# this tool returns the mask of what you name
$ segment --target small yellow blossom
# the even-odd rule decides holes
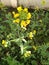
[[[14,22],[19,23],[20,21],[20,19],[16,19],[16,21]]]
[[[6,40],[2,40],[2,43],[4,47],[7,47],[8,46]]]
[[[42,20],[40,18],[39,22],[42,23]]]
[[[19,23],[20,21],[20,19],[17,19],[12,21],[15,23]]]
[[[23,11],[25,12],[28,12],[28,9],[26,8],[25,7]]]
[[[7,47],[9,45],[5,44],[4,47]]]
[[[32,30],[34,31],[29,33],[29,38],[32,39],[36,33],[36,30]]]
[[[46,0],[41,0],[41,4],[44,5],[46,4]]]
[[[25,55],[23,56],[28,57],[31,55],[31,51],[26,51],[27,52],[23,54]]]
[[[30,19],[31,17],[31,13],[28,13],[27,15],[27,19]]]
[[[33,30],[32,34],[35,35],[36,34],[36,30]]]
[[[17,12],[15,15],[14,13],[14,18],[20,17],[19,16],[19,14]]]
[[[14,15],[15,13],[13,10],[12,14]]]
[[[0,4],[0,9],[4,8],[5,6],[1,1]]]
[[[15,20],[13,20],[13,23],[15,23]]]
[[[30,24],[30,20],[27,20],[26,23],[27,25]]]
[[[21,25],[21,27],[26,27],[29,23],[30,25],[30,20],[25,20],[27,21],[22,20]]]
[[[29,38],[32,39],[34,37],[32,32],[29,33]]]
[[[17,8],[18,12],[21,12],[23,10],[21,6]]]
[[[37,47],[33,46],[33,48],[36,52],[37,48]]]
[[[6,44],[6,40],[2,40],[2,43],[3,45]]]
[[[22,20],[21,25],[21,27],[26,27],[27,26],[26,21]]]

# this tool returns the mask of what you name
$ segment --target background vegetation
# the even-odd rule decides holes
[[[10,8],[4,7],[0,7],[0,65],[49,65],[49,10],[41,10],[37,8],[36,8],[33,10],[29,9],[29,12],[28,9],[25,10],[25,14],[23,11],[24,11],[24,8],[22,8],[23,10],[22,9],[21,11],[21,6],[19,10],[17,9]],[[22,20],[26,20],[24,21],[28,20],[30,21],[29,25],[28,22],[24,24],[23,23],[21,27],[21,22]],[[29,13],[30,13],[28,16],[29,17],[31,18],[27,19],[27,16],[28,12]],[[15,13],[16,17],[16,18],[14,18],[14,14],[12,13]],[[17,17],[17,16],[16,13],[19,14],[21,15]],[[16,20],[14,23],[13,21],[16,19]],[[17,21],[17,18],[20,19]],[[19,21],[20,20],[20,24]]]

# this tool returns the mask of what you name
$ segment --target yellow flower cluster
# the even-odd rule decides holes
[[[25,20],[27,21],[22,20],[21,23],[21,27],[26,27],[29,23],[30,25],[30,20]]]
[[[29,10],[26,8],[23,9],[21,6],[17,8],[18,13],[12,12],[13,14],[14,19],[13,22],[16,23],[20,23],[20,25],[22,28],[26,28],[28,24],[29,26],[30,23],[31,13],[27,11]]]
[[[41,4],[44,5],[46,4],[46,0],[41,0]]]
[[[29,38],[32,39],[36,33],[36,30],[33,30],[33,31],[29,33]]]
[[[21,12],[23,10],[21,6],[17,8],[18,12]]]
[[[24,57],[29,57],[31,55],[31,51],[27,51],[24,53]]]
[[[6,47],[8,46],[6,40],[2,40],[2,44],[5,48]]]
[[[4,8],[5,6],[1,1],[0,4],[0,9]]]

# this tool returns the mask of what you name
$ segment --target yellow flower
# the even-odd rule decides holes
[[[20,21],[20,19],[16,19],[16,21],[14,22],[19,23]]]
[[[15,23],[15,20],[13,20],[13,23]]]
[[[13,10],[12,14],[14,15],[15,13]]]
[[[29,33],[29,38],[32,39],[34,37],[32,32]]]
[[[29,57],[31,55],[31,51],[26,51],[24,54],[25,57]]]
[[[27,26],[26,21],[22,20],[21,23],[21,27],[26,27]]]
[[[7,47],[8,46],[6,40],[2,40],[2,43],[4,47]]]
[[[31,17],[31,13],[28,13],[27,15],[27,19],[30,19]]]
[[[19,14],[17,12],[15,15],[14,13],[14,18],[20,17],[19,16]]]
[[[30,20],[25,20],[27,21],[22,20],[21,25],[21,27],[26,27],[30,22]]]
[[[30,20],[27,20],[26,23],[27,25],[30,24]]]
[[[2,40],[2,43],[3,45],[6,44],[6,40]]]
[[[5,43],[4,47],[8,47],[7,43],[6,45]]]
[[[40,18],[39,22],[42,23],[42,20]]]
[[[33,46],[33,48],[36,52],[37,48],[37,47]]]
[[[1,9],[6,6],[1,2],[0,3],[0,9]]]
[[[28,9],[26,8],[25,7],[23,11],[25,12],[28,12]]]
[[[18,12],[21,12],[23,10],[21,6],[17,8]]]
[[[41,0],[41,4],[44,5],[46,4],[46,0]]]
[[[35,35],[36,34],[36,30],[33,30],[32,34]]]
[[[12,21],[15,23],[19,23],[20,21],[20,19],[17,19]]]

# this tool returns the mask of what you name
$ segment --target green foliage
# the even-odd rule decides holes
[[[21,28],[21,26],[17,23],[13,23],[13,19],[14,20],[12,12],[9,12],[9,9],[8,9],[4,11],[4,9],[2,10],[1,8],[0,13],[1,13],[0,16],[1,14],[0,21],[0,65],[49,65],[49,11],[42,10],[36,11],[38,10],[32,10],[31,14],[32,16],[30,20],[31,20],[30,24],[26,27],[26,29]],[[33,31],[34,30],[36,30],[36,34],[34,35],[33,36],[31,40],[29,37],[29,33]],[[7,45],[7,46],[4,45],[8,44]],[[16,12],[17,14],[17,11]]]

